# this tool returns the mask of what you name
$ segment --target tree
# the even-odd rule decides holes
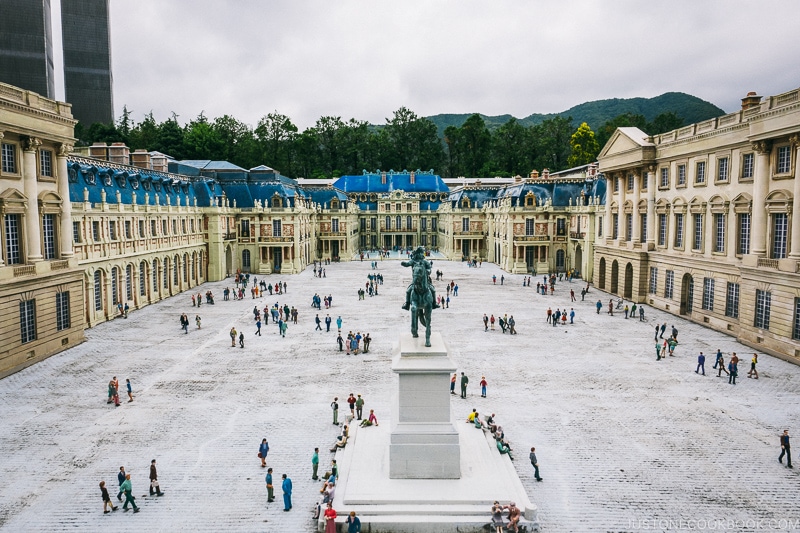
[[[488,162],[489,151],[491,142],[491,136],[485,125],[484,121],[479,114],[472,114],[465,122],[460,129],[460,145],[463,152],[463,159],[467,177],[472,178],[478,177],[486,172],[485,166]]]
[[[290,118],[275,111],[261,118],[254,131],[259,153],[263,162],[273,168],[289,172],[292,165],[294,150],[293,144],[297,136],[298,128],[292,122]]]
[[[150,148],[169,155],[179,160],[185,158],[184,150],[183,137],[184,133],[177,121],[177,116],[173,113],[173,117],[161,123],[158,127],[158,135],[154,146]]]
[[[394,112],[392,119],[387,119],[385,127],[381,129],[379,142],[383,145],[384,151],[381,157],[382,166],[399,170],[436,168],[441,165],[444,155],[441,142],[438,136],[435,124],[428,119],[419,117],[412,111],[404,106]]]
[[[217,131],[213,129],[202,111],[196,119],[187,124],[184,133],[184,139],[185,157],[189,159],[209,159],[213,160],[224,159],[224,143]]]
[[[532,148],[536,156],[533,162],[534,168],[542,169],[546,168],[552,171],[557,171],[566,168],[567,161],[571,150],[569,142],[572,131],[572,118],[556,116],[530,128]]]
[[[665,112],[656,116],[651,123],[646,126],[646,132],[651,135],[655,135],[667,132],[682,127],[685,120],[673,112]]]
[[[598,131],[597,140],[600,147],[603,148],[618,127],[637,127],[646,132],[647,126],[647,122],[644,116],[640,114],[624,113],[605,123],[601,127]]]
[[[567,163],[569,167],[576,167],[591,163],[595,161],[600,149],[594,133],[585,121],[583,122],[571,137],[570,140],[571,151]]]
[[[491,142],[491,166],[493,175],[507,176],[526,175],[531,170],[529,160],[528,141],[528,133],[525,127],[520,124],[516,118],[512,118],[493,132]]]
[[[128,145],[131,150],[140,149],[144,149],[150,151],[155,149],[159,134],[159,128],[151,112],[147,114],[142,122],[134,125],[128,137]]]

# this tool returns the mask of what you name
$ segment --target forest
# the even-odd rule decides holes
[[[635,126],[652,135],[672,130],[683,125],[684,119],[673,111],[663,112],[648,122],[643,114],[624,113],[606,121],[595,133],[585,121],[575,125],[571,117],[555,116],[526,126],[514,117],[490,129],[480,114],[470,115],[461,125],[448,125],[441,134],[432,120],[418,115],[406,107],[399,108],[380,126],[352,118],[346,121],[336,116],[321,116],[313,126],[301,132],[288,116],[275,112],[263,116],[254,127],[228,115],[210,119],[202,113],[182,126],[175,115],[158,123],[150,112],[141,122],[134,122],[126,106],[115,124],[93,124],[87,128],[76,125],[78,145],[89,145],[95,142],[123,142],[133,150],[159,151],[177,159],[225,160],[247,169],[264,164],[291,178],[330,178],[378,170],[433,170],[443,177],[481,177],[527,175],[534,169],[554,172],[592,162],[617,126]]]

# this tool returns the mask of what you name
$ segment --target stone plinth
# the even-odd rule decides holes
[[[399,382],[396,408],[393,412],[389,451],[389,477],[395,479],[457,479],[461,477],[459,434],[451,419],[449,384],[451,373],[455,371],[456,365],[449,356],[441,334],[434,331],[431,335],[431,347],[425,347],[423,335],[416,339],[408,332],[401,336],[393,358],[392,370],[399,375]]]

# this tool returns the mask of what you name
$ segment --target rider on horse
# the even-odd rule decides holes
[[[422,264],[425,268],[427,275],[427,283],[433,302],[433,309],[441,307],[436,302],[435,289],[430,278],[431,270],[431,265],[429,261],[425,259],[424,249],[420,246],[412,253],[410,261],[402,261],[401,265],[405,267],[412,267],[417,264]],[[412,282],[409,286],[406,293],[406,300],[402,307],[405,311],[410,309],[411,294],[414,284],[412,278]]]

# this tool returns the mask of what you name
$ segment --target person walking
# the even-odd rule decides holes
[[[103,510],[104,514],[108,514],[110,511],[107,509],[110,507],[112,511],[116,511],[118,507],[113,505],[109,494],[107,489],[105,485],[105,481],[101,481],[99,484],[101,491],[101,495],[103,502]]]
[[[547,312],[547,322],[548,324],[551,323],[553,316],[552,308],[548,307]]]
[[[134,513],[138,513],[139,509],[135,502],[135,498],[132,494],[131,474],[126,474],[125,480],[120,487],[125,496],[125,501],[123,505],[123,511],[128,511],[128,506],[130,503],[133,509]]]
[[[316,481],[318,480],[319,452],[319,448],[314,448],[314,452],[312,456],[312,480]]]
[[[282,487],[284,503],[284,512],[287,512],[291,510],[292,506],[291,495],[292,497],[292,483],[290,478],[284,473],[282,476]]]
[[[114,403],[116,407],[120,406],[118,391],[116,383],[116,376],[109,382],[108,388],[108,392],[109,400],[108,399],[107,404]]]
[[[315,318],[315,320],[316,326],[315,331],[319,330],[320,331],[322,330],[321,325],[321,320],[319,316],[319,314],[317,314]]]
[[[657,357],[657,361],[661,360],[661,355],[662,349],[660,341],[656,338],[655,343],[655,348]]]
[[[342,350],[343,352],[343,347],[344,341],[340,333],[339,333],[336,341],[338,344],[340,353]]]
[[[702,374],[704,377],[705,373],[704,365],[705,363],[705,356],[702,351],[701,351],[698,356],[698,362],[697,367],[695,372],[698,373],[702,370]]]
[[[576,300],[575,294],[573,289],[570,289],[570,294],[572,303],[573,302],[577,301]]]
[[[325,533],[336,533],[336,521],[337,515],[336,511],[332,508],[332,501],[329,500],[323,516],[325,521]]]
[[[639,308],[639,319],[640,321],[644,321],[644,316],[645,310],[644,312],[644,308],[640,303]]]
[[[244,335],[242,331],[240,334],[239,332],[239,344],[241,349],[245,348],[244,347]]]
[[[738,372],[737,365],[732,358],[729,362],[728,367],[729,380],[729,384],[736,385],[736,379]]]
[[[356,405],[356,415],[358,420],[361,420],[362,416],[362,412],[364,404],[364,401],[360,393],[359,395],[358,393],[357,397],[355,405]]]
[[[338,425],[338,397],[334,397],[332,404],[331,402],[331,406],[333,413],[333,425]]]
[[[532,447],[529,455],[530,461],[535,471],[535,478],[537,482],[540,482],[544,479],[540,477],[538,461],[535,452],[535,447]]]
[[[265,479],[266,486],[268,494],[268,503],[274,502],[274,495],[273,476],[272,474],[273,470],[270,466],[267,471]]]
[[[230,331],[231,342],[231,346],[234,347],[236,346],[237,331],[236,331],[235,327],[232,327]]]
[[[356,399],[353,393],[350,393],[349,397],[347,398],[347,402],[349,406],[351,414],[351,418],[355,418],[355,409]]]
[[[126,379],[126,385],[127,393],[129,398],[128,403],[132,402],[133,401],[132,390],[132,386],[130,380],[131,379]]]
[[[575,314],[574,308],[571,308],[571,310],[569,314],[570,322],[570,324],[574,324],[574,320]]]
[[[330,332],[330,329],[332,321],[330,315],[326,315],[325,321],[326,327],[326,332]]]
[[[514,315],[511,315],[508,321],[508,325],[510,332],[510,334],[515,335],[517,334],[515,327],[515,320],[513,316]]]
[[[266,468],[266,461],[269,450],[268,442],[266,438],[263,438],[259,448],[258,456],[261,460],[261,466]]]
[[[754,379],[758,379],[758,373],[756,369],[757,361],[757,357],[758,357],[756,353],[753,353],[753,356],[751,360],[751,367],[747,375],[748,378],[754,377]]]
[[[780,438],[781,448],[781,453],[777,461],[782,464],[784,455],[786,455],[787,459],[787,468],[793,468],[791,462],[790,439],[788,429],[784,430],[783,434]]]
[[[341,333],[342,325],[342,320],[341,316],[338,316],[336,320],[337,328],[339,333]]]
[[[491,330],[494,330],[495,328],[495,321],[496,321],[494,316],[493,313],[490,317],[490,324]]]
[[[450,381],[450,393],[454,395],[455,393],[454,391],[457,379],[457,375],[458,374],[454,373]]]
[[[654,339],[658,344],[659,325],[656,325],[655,328],[655,334]],[[716,367],[716,363],[714,367],[715,369]]]
[[[488,317],[485,313],[483,316],[484,330],[485,332],[488,331]]]
[[[667,326],[666,322],[664,322],[661,326],[660,330],[660,334],[659,338],[663,339],[663,335],[665,331]]]
[[[117,496],[118,501],[122,501],[122,496],[124,492],[122,489],[122,485],[125,480],[127,475],[123,466],[121,466],[117,476],[118,480],[119,490]]]
[[[597,314],[599,314],[602,308],[602,304],[601,300],[598,300],[596,304]]]
[[[487,382],[485,376],[482,376],[480,383],[481,389],[481,397],[486,398],[486,394]]]
[[[467,390],[467,386],[469,381],[468,377],[463,373],[465,372],[461,372],[461,396],[462,398],[466,398]]]
[[[721,373],[724,372],[728,375],[729,375],[728,371],[726,370],[724,362],[724,358],[722,352],[718,350],[717,356],[718,370],[718,377],[721,377]]]
[[[262,323],[260,319],[258,319],[256,323],[257,329],[255,333],[253,334],[256,335],[261,336],[261,329]]]
[[[163,496],[164,492],[160,490],[160,485],[159,485],[155,458],[151,462],[149,475],[150,481],[150,488],[149,492],[151,496],[155,494],[158,496]]]

